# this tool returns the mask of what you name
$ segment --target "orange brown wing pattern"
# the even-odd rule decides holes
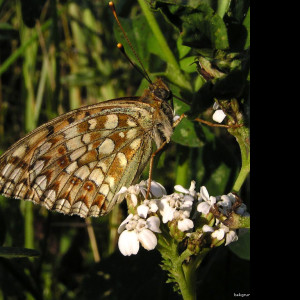
[[[94,105],[81,108],[63,115],[41,126],[12,146],[0,158],[0,191],[4,196],[33,201],[37,204],[42,204],[47,208],[71,215],[76,214],[82,217],[105,215],[112,209],[116,201],[114,196],[122,186],[128,186],[138,177],[149,160],[152,150],[152,119],[153,109],[150,105],[137,101],[132,101],[136,98],[128,98],[124,100],[113,100]]]

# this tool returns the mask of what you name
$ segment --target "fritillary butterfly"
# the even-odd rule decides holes
[[[39,127],[10,147],[0,158],[0,193],[8,197],[33,201],[34,203],[44,205],[47,209],[54,210],[70,215],[76,214],[82,217],[105,215],[113,208],[117,201],[115,195],[122,186],[128,186],[139,177],[149,160],[152,153],[152,140],[158,148],[165,142],[169,142],[173,131],[173,111],[167,100],[172,99],[172,94],[162,79],[158,79],[146,89],[141,97],[129,97],[106,101],[101,103],[80,108],[62,115]]]
[[[126,97],[107,101],[77,109],[64,114],[41,126],[36,129],[10,147],[0,158],[0,193],[8,197],[27,200],[44,206],[48,209],[71,215],[75,214],[85,218],[91,216],[96,217],[109,213],[116,203],[123,201],[114,195],[124,186],[128,186],[138,179],[151,157],[153,140],[159,149],[163,144],[168,143],[173,132],[173,121],[174,115],[171,105],[167,102],[172,99],[172,93],[164,82],[159,77],[153,84],[147,74],[147,79],[151,83],[141,97]]]

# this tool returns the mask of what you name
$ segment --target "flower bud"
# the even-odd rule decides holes
[[[178,228],[178,225],[176,220],[172,220],[174,221],[169,222],[170,235],[177,241],[179,241],[179,242],[183,240],[184,239],[186,234],[182,231],[181,232]]]

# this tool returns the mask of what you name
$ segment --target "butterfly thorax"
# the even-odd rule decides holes
[[[166,84],[162,80],[160,77],[155,82],[150,85],[148,89],[146,89],[140,99],[140,101],[150,104],[155,110],[154,111],[152,120],[153,122],[152,138],[153,138],[155,142],[157,147],[160,147],[163,142],[169,142],[172,134],[173,134],[173,119],[174,115],[173,110],[171,106],[168,102],[172,99],[172,93]]]

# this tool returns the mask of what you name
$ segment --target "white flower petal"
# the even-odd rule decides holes
[[[221,197],[221,201],[218,201],[217,204],[219,206],[219,210],[222,214],[226,215],[231,208],[232,207],[232,203],[230,199],[227,195],[222,195]]]
[[[178,221],[178,229],[181,231],[186,231],[194,227],[194,224],[192,220],[185,218],[187,219],[185,219]]]
[[[217,110],[219,108],[219,104],[216,102],[214,102],[213,107],[214,110]]]
[[[175,191],[180,192],[185,194],[189,194],[189,190],[188,190],[180,185],[175,185],[174,188]]]
[[[201,186],[200,190],[200,194],[201,198],[202,199],[206,201],[209,201],[209,194],[205,186]]]
[[[222,201],[220,201],[219,200],[218,205],[220,205],[225,208],[230,209],[232,205],[232,203],[229,197],[230,196],[224,195],[222,195],[221,198]]]
[[[131,196],[131,200],[134,206],[134,208],[137,204],[137,196],[134,194],[129,195]]]
[[[211,206],[206,202],[200,202],[202,203],[198,204],[197,209],[197,211],[206,215],[207,213],[208,215]]]
[[[210,235],[214,238],[218,238],[216,239],[221,240],[224,238],[225,233],[223,229],[219,229],[215,231]]]
[[[140,217],[146,218],[149,210],[149,207],[146,205],[143,204],[137,207],[137,212]]]
[[[167,194],[165,189],[160,183],[153,181],[151,181],[151,185],[150,190],[151,194],[156,198],[161,198],[162,196]]]
[[[236,198],[234,194],[232,193],[230,193],[226,195],[229,197],[229,198],[232,204],[234,204],[236,202]]]
[[[158,208],[160,211],[161,212],[163,211],[165,206],[168,205],[166,199],[163,198],[159,200],[158,199],[157,204]]]
[[[157,239],[154,233],[151,231],[147,229],[143,229],[138,235],[138,239],[142,245],[146,250],[152,250],[156,247],[157,243]]]
[[[118,241],[118,246],[120,251],[124,256],[128,256],[133,254],[137,254],[137,253],[139,249],[139,243],[137,234],[133,231],[128,231],[126,230],[121,233],[121,234]]]
[[[226,235],[226,241],[225,246],[226,246],[232,242],[233,242],[238,240],[238,236],[235,231],[229,231]]]
[[[210,226],[205,224],[202,228],[203,232],[213,232],[214,231],[213,227]]]
[[[193,194],[194,191],[195,193],[196,182],[193,180],[192,179],[191,184],[189,190],[189,192]]]
[[[224,119],[226,116],[226,114],[222,111],[224,110],[219,109],[215,111],[212,117],[212,119],[216,122],[221,123]]]
[[[121,223],[118,229],[118,233],[120,234],[125,228],[127,223],[132,219],[133,215],[134,214],[129,214],[125,220]]]
[[[127,187],[123,186],[119,191],[119,192],[114,195],[116,196],[114,196],[112,201],[115,202],[120,202],[121,198],[123,199],[123,196],[124,198],[126,191],[127,193]]]
[[[228,227],[222,223],[220,225],[220,229],[221,229],[226,233],[228,233],[230,231],[229,227]]]
[[[154,232],[161,233],[161,231],[159,227],[160,225],[160,219],[156,216],[153,216],[149,217],[146,221],[146,225],[147,223],[148,229],[149,229]]]
[[[193,202],[191,201],[187,201],[185,202],[180,205],[180,209],[182,210],[186,210],[190,212],[192,208],[193,204]]]
[[[154,202],[150,202],[149,207],[151,212],[156,212],[158,209],[158,205]]]
[[[215,204],[217,201],[216,197],[212,196],[210,196],[209,199],[211,206]]]
[[[171,208],[169,205],[165,205],[163,210],[161,211],[160,211],[163,217],[163,223],[167,223],[169,221],[173,220],[174,216],[175,208]]]
[[[187,203],[188,205],[192,205],[194,200],[194,199],[195,198],[190,195],[184,195],[183,199],[184,203]]]
[[[126,188],[128,187],[123,186],[116,195],[118,195],[126,193],[128,189]]]
[[[188,218],[190,217],[191,209],[183,209],[185,210],[180,210],[181,213],[183,217]]]

